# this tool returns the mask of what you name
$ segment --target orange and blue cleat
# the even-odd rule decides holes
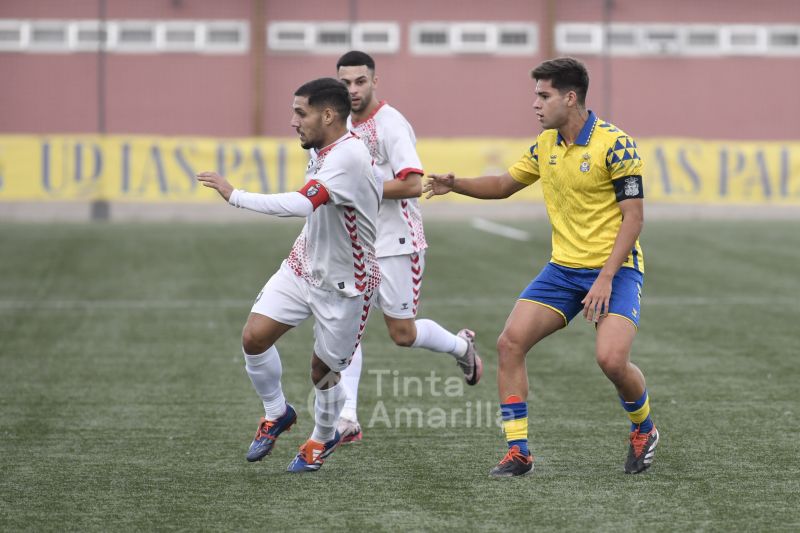
[[[296,473],[316,471],[320,469],[325,459],[331,455],[340,442],[341,435],[337,429],[333,438],[325,443],[322,443],[309,439],[300,447],[300,451],[288,466],[286,471]]]
[[[287,403],[285,413],[277,419],[272,421],[268,420],[262,417],[254,439],[250,445],[246,458],[250,462],[254,462],[259,461],[271,452],[275,444],[276,439],[281,433],[290,429],[292,425],[296,422],[297,416],[293,407]]]

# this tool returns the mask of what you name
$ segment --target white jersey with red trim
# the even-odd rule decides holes
[[[415,147],[416,140],[413,128],[399,111],[382,101],[377,109],[364,121],[354,122],[349,117],[348,126],[360,136],[373,158],[383,180],[405,179],[409,172],[423,174],[422,166]],[[422,218],[417,198],[407,199],[382,199],[378,220],[377,256],[382,257],[411,254],[427,248],[423,227]]]
[[[364,294],[378,287],[380,283],[380,271],[375,253],[376,227],[382,191],[382,185],[373,170],[372,156],[354,133],[349,132],[334,143],[318,151],[311,149],[311,157],[306,172],[306,181],[313,179],[321,184],[328,192],[329,200],[314,210],[294,244],[286,263],[298,276],[306,280],[310,285],[349,296]],[[310,198],[318,189],[312,186],[304,193]]]

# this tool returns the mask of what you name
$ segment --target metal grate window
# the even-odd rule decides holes
[[[26,46],[29,34],[28,32],[29,28],[23,21],[11,20],[0,20],[0,51],[22,51]]]
[[[191,52],[201,50],[202,26],[193,22],[168,22],[162,23],[157,26],[157,45],[160,50],[178,52]]]
[[[599,24],[565,23],[556,25],[555,34],[556,46],[559,52],[567,54],[577,53],[578,54],[599,54],[603,49],[603,27]]]
[[[68,24],[66,21],[44,20],[30,22],[29,33],[28,49],[32,51],[51,52],[69,52],[69,39]]]
[[[767,35],[766,28],[760,26],[748,25],[733,25],[723,27],[721,33],[722,38],[721,43],[723,52],[729,55],[763,55],[767,50]]]
[[[538,45],[538,34],[536,25],[519,23],[485,22],[418,22],[411,25],[409,33],[410,50],[415,54],[443,54],[476,53],[499,55],[525,54],[535,52]]]
[[[131,52],[136,53],[150,53],[157,52],[155,23],[150,21],[132,20],[126,20],[124,21],[112,21],[109,25],[109,49],[116,52],[127,53]]]
[[[347,22],[324,22],[318,23],[294,21],[277,21],[269,24],[267,28],[267,45],[269,50],[329,54],[338,54],[353,48],[369,52],[396,52],[399,48],[399,28],[396,22],[366,22],[351,24]]]
[[[203,32],[203,37],[199,42],[199,47],[203,52],[210,53],[245,53],[249,48],[249,23],[242,21],[211,21],[204,23]]]
[[[314,25],[310,23],[285,21],[287,22],[274,22],[268,25],[267,32],[267,44],[269,49],[283,51],[307,51],[313,48],[315,34]]]
[[[249,22],[236,20],[217,20],[213,21],[191,20],[160,21],[150,20],[110,20],[103,22],[99,20],[18,20],[0,19],[0,52],[19,51],[39,53],[97,52],[103,44],[109,53],[153,53],[176,52],[211,53],[243,53],[249,49]]]
[[[316,27],[315,47],[317,51],[323,52],[327,51],[337,53],[346,51],[350,48],[351,36],[351,28],[349,23],[320,23]]]
[[[352,39],[353,47],[368,52],[377,52],[392,53],[397,51],[400,45],[399,30],[398,24],[391,22],[367,22],[355,24],[352,30]]]
[[[532,24],[504,23],[497,24],[497,36],[496,51],[500,54],[532,54],[536,52],[538,47],[538,34],[537,27]]]
[[[87,21],[76,21],[71,24],[71,46],[73,51],[98,51],[102,45],[108,41],[108,33],[107,28],[102,26],[101,22],[97,20],[89,20]]]
[[[449,24],[442,22],[431,22],[427,23],[415,23],[410,26],[409,39],[409,47],[412,52],[418,54],[444,54],[451,53],[451,33]]]
[[[800,53],[800,26],[774,26],[769,29],[767,46],[769,53],[777,55],[791,55]]]
[[[452,49],[458,52],[491,53],[496,50],[497,36],[497,29],[495,25],[484,23],[458,23],[451,25]]]
[[[555,26],[556,47],[559,53],[568,54],[572,53],[596,55],[606,52],[615,55],[654,56],[658,55],[673,56],[790,55],[800,55],[800,26],[790,25],[752,25],[672,24],[621,24],[615,23],[605,26],[600,23],[562,23]]]

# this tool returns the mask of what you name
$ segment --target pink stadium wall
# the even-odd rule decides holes
[[[158,54],[106,54],[106,133],[245,136],[250,134],[251,71],[249,55]],[[97,131],[97,56],[92,53],[55,54],[0,53],[0,69],[7,81],[0,86],[0,131],[19,133],[91,133]],[[209,0],[107,0],[106,18],[111,19],[250,19],[250,0],[220,2]],[[40,19],[97,19],[98,0],[36,0],[3,0],[0,4],[0,18]]]
[[[399,3],[387,0],[265,0],[263,24],[277,20],[360,21],[398,21],[402,40],[397,54],[375,54],[380,78],[379,96],[401,109],[413,123],[419,136],[530,136],[539,130],[531,110],[533,84],[527,74],[550,51],[548,22],[595,22],[603,20],[602,0],[504,0],[488,4],[482,1],[408,0]],[[603,58],[584,56],[593,77],[588,106],[636,136],[682,136],[727,139],[800,139],[800,100],[793,95],[800,82],[800,57],[659,57]],[[288,126],[291,93],[305,80],[334,73],[336,56],[263,51],[263,102],[260,120],[254,120],[253,44],[247,54],[215,55],[189,54],[106,54],[106,132],[113,133],[248,136],[260,121],[263,135],[293,135]],[[97,131],[97,57],[91,53],[56,54],[0,52],[0,133],[92,133]],[[435,56],[411,55],[408,44],[409,23],[435,20],[533,22],[539,26],[539,53],[528,57],[473,55]],[[614,0],[612,22],[763,23],[800,24],[800,11],[795,0],[766,0],[755,4],[741,0],[680,0],[664,1]],[[253,19],[255,0],[107,0],[107,19]],[[0,19],[97,19],[98,0],[37,0],[5,0],[0,3]]]

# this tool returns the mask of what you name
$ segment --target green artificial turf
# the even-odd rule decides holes
[[[451,330],[473,328],[486,367],[481,384],[466,388],[449,356],[392,346],[381,319],[373,315],[366,336],[359,412],[365,441],[339,448],[316,474],[290,475],[284,468],[311,432],[309,364],[312,343],[310,322],[287,334],[278,344],[283,363],[283,391],[299,411],[298,425],[280,438],[272,455],[256,465],[243,460],[262,410],[243,368],[239,335],[254,297],[288,252],[300,225],[266,219],[260,224],[2,224],[0,232],[0,531],[250,530],[267,531],[301,530],[770,531],[800,530],[799,404],[800,360],[800,222],[648,221],[642,239],[647,267],[640,329],[632,358],[647,375],[654,419],[662,435],[654,466],[642,476],[622,474],[628,424],[612,388],[593,361],[593,328],[579,319],[538,346],[528,357],[531,448],[537,460],[533,476],[494,481],[486,473],[504,454],[505,443],[496,422],[496,339],[518,294],[549,257],[549,229],[544,221],[520,221],[512,225],[531,232],[534,240],[524,244],[472,229],[467,221],[428,221],[429,248],[420,317],[432,318]]]

